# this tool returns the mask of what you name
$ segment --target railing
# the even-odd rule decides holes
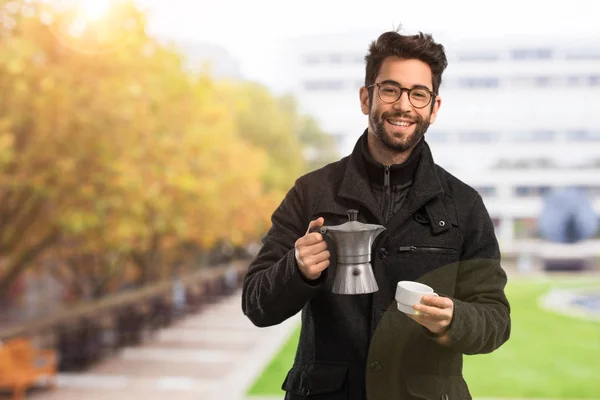
[[[58,351],[60,359],[59,370],[78,370],[91,364],[124,346],[133,346],[141,343],[157,329],[171,325],[174,321],[190,313],[197,313],[206,305],[232,293],[239,288],[247,269],[247,261],[238,260],[226,265],[207,268],[175,280],[161,282],[139,289],[133,289],[92,302],[81,303],[61,310],[50,315],[14,325],[0,328],[0,340],[6,340],[17,337],[27,337],[39,348],[52,348]]]

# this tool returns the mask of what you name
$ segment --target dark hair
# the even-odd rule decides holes
[[[382,64],[387,57],[394,56],[406,59],[417,59],[426,63],[430,66],[432,73],[433,92],[437,94],[442,80],[442,74],[448,64],[444,48],[441,44],[436,43],[431,35],[420,32],[415,35],[403,35],[395,31],[389,31],[380,35],[378,39],[372,42],[369,48],[369,52],[365,57],[366,65],[365,86],[367,87],[374,84]],[[372,89],[368,92],[372,95]]]

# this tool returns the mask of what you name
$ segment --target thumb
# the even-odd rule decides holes
[[[324,223],[324,218],[322,217],[320,217],[315,220],[311,221],[307,230],[307,233],[309,233],[312,228],[319,227],[323,225]]]

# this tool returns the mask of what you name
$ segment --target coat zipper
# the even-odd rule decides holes
[[[397,250],[400,252],[430,252],[444,254],[455,254],[457,251],[451,248],[438,247],[416,246],[402,246]]]
[[[392,203],[391,195],[390,176],[390,166],[386,165],[384,167],[384,206],[383,210],[384,216],[384,221],[388,221],[391,213]]]

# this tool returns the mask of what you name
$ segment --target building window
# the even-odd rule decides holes
[[[561,85],[564,85],[565,79],[564,77],[556,76],[514,76],[509,79],[512,86],[521,88],[538,87],[549,87]]]
[[[481,61],[486,62],[495,61],[499,60],[499,56],[497,53],[481,52],[467,52],[458,54],[458,59],[461,61],[470,62],[474,62]]]
[[[459,140],[462,142],[492,142],[497,140],[500,136],[500,134],[496,132],[484,131],[469,131],[465,132],[459,132]]]
[[[448,140],[448,133],[446,132],[431,131],[431,132],[428,131],[426,135],[426,140],[433,143],[434,142],[447,142]]]
[[[567,82],[568,86],[600,86],[600,75],[573,75],[567,77]]]
[[[552,85],[553,79],[552,77],[546,76],[539,76],[534,78],[535,80],[535,86],[538,87],[548,87]]]
[[[545,48],[539,48],[537,49],[515,49],[511,51],[511,57],[515,60],[547,60],[553,58],[553,50]]]
[[[310,55],[305,55],[303,59],[305,65],[306,64],[319,64],[323,62],[323,57],[322,55],[314,54],[308,54]]]
[[[360,63],[364,62],[364,58],[352,54],[334,53],[328,53],[320,54],[314,53],[312,54],[305,54],[303,57],[303,63],[307,65],[326,64],[331,64],[335,65],[345,63],[351,64]]]
[[[498,194],[497,193],[496,187],[492,186],[483,186],[479,187],[474,187],[475,190],[483,197],[494,197]]]
[[[600,86],[600,75],[593,75],[588,77],[588,84],[591,86]]]
[[[550,192],[551,188],[548,186],[516,186],[514,189],[514,193],[516,197],[541,197],[546,195]]]
[[[304,86],[305,90],[310,91],[333,91],[342,90],[344,87],[344,81],[338,80],[317,80],[313,81],[305,81]]]
[[[499,78],[493,77],[472,77],[468,78],[460,78],[458,82],[460,87],[467,88],[496,88],[499,86],[500,82]]]
[[[600,131],[575,130],[567,131],[567,139],[571,141],[582,142],[587,142],[594,141],[592,142],[600,141]]]
[[[567,85],[570,86],[580,86],[586,83],[584,83],[585,78],[582,76],[578,76],[572,75],[574,76],[569,76],[567,79]]]
[[[566,60],[600,60],[600,47],[595,49],[587,49],[569,50],[566,54]]]
[[[343,56],[340,54],[330,54],[329,57],[329,62],[335,64],[337,64],[342,63],[343,59]]]
[[[547,142],[555,140],[556,132],[548,130],[535,130],[533,131],[516,132],[512,136],[515,141],[524,142]]]

